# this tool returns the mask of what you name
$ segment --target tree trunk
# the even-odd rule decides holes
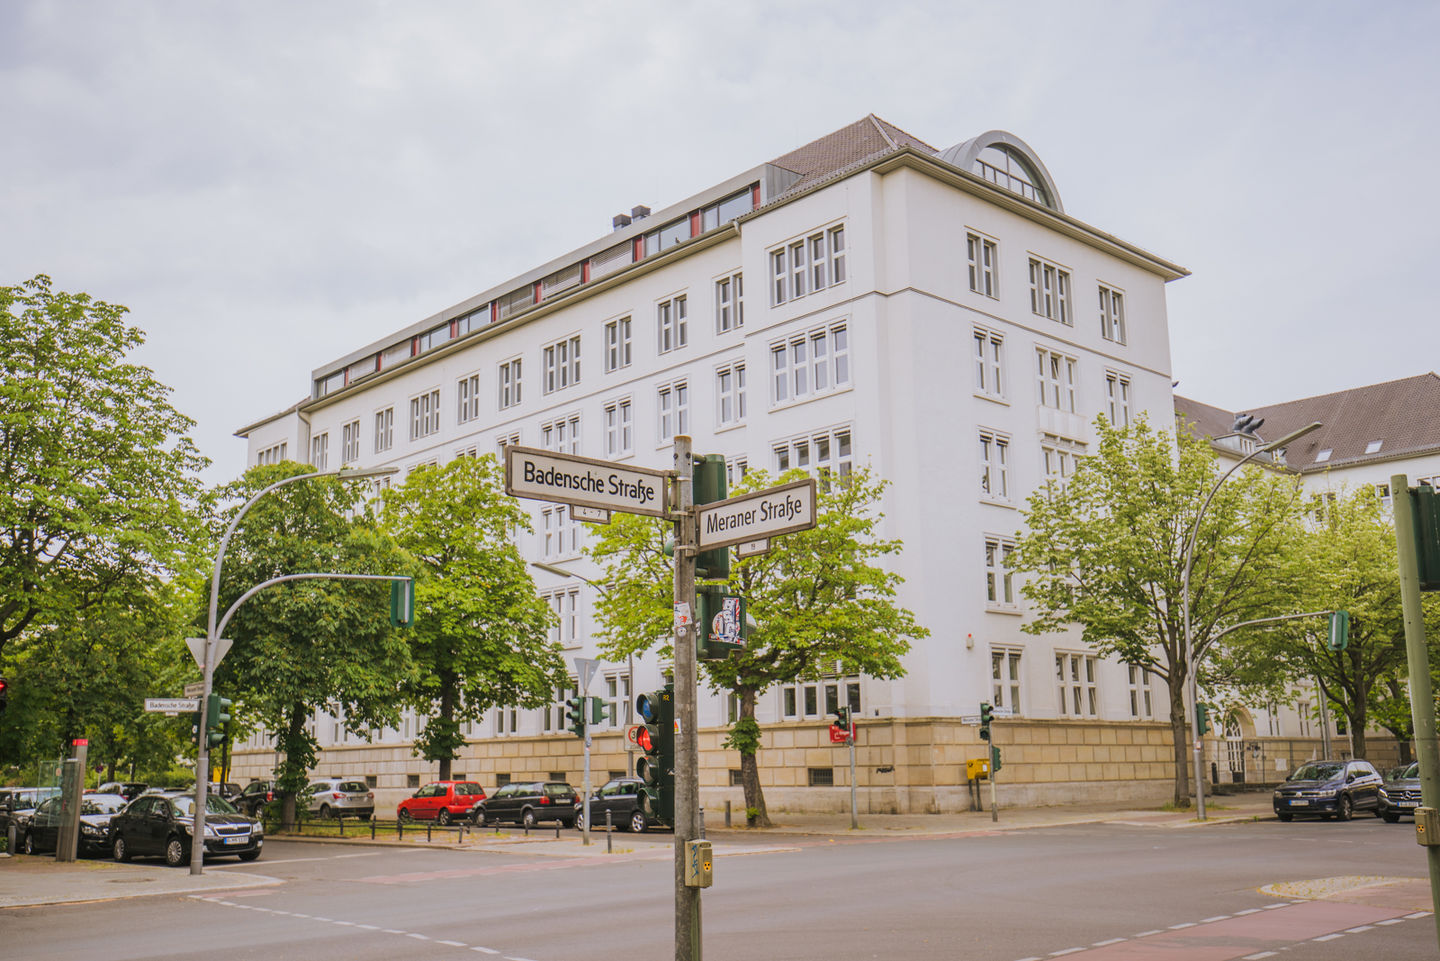
[[[302,753],[291,750],[292,745],[303,735],[305,718],[303,705],[297,704],[292,706],[285,737],[286,757],[281,768],[287,775],[293,759]],[[297,813],[295,791],[287,789],[283,791],[281,817],[283,831],[290,831],[294,829]],[[281,781],[287,780],[283,775]]]
[[[444,721],[443,730],[448,731],[455,711],[456,699],[455,693],[456,681],[454,672],[442,670],[439,674],[440,686],[439,717]],[[439,759],[439,771],[438,780],[445,781],[451,780],[453,755],[449,753]]]
[[[767,828],[772,826],[767,810],[758,775],[758,741],[752,751],[741,751],[741,770],[747,827],[756,827]],[[746,689],[741,692],[740,705],[740,720],[754,723],[756,692],[752,689]]]
[[[1189,783],[1190,748],[1185,717],[1185,680],[1183,676],[1178,677],[1172,665],[1170,678],[1168,682],[1174,765],[1174,790],[1173,805],[1178,808],[1188,808],[1191,804],[1191,793]]]
[[[1359,710],[1354,713],[1346,712],[1352,750],[1354,758],[1367,759],[1366,725],[1368,719],[1366,710],[1363,705]]]

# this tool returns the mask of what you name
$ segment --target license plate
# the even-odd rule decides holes
[[[249,839],[248,836],[245,836],[232,836],[224,838],[224,844],[229,845],[235,845],[248,843]]]
[[[1293,799],[1289,802],[1291,806],[1309,806],[1309,800]]]
[[[1412,809],[1418,807],[1418,802],[1410,802],[1402,801],[1397,804],[1398,807],[1408,809]]]

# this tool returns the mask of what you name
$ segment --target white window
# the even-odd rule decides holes
[[[657,304],[657,320],[658,352],[662,354],[688,346],[688,302],[686,296],[680,295]]]
[[[1121,291],[1101,284],[1098,288],[1102,338],[1122,345],[1126,343],[1123,295]]]
[[[802,239],[793,241],[771,252],[772,288],[772,304],[779,305],[844,282],[846,278],[844,225],[820,231]]]
[[[784,341],[770,344],[773,404],[796,401],[849,386],[850,380],[847,326],[843,321],[797,334]]]
[[[1063,268],[1036,258],[1029,258],[1030,297],[1033,313],[1067,325],[1073,324],[1070,308],[1070,273]]]
[[[989,429],[981,429],[978,434],[980,463],[980,482],[981,492],[984,497],[1002,500],[1009,500],[1008,473],[1008,452],[1010,441],[1008,436]]]
[[[478,373],[460,379],[457,383],[457,423],[464,424],[478,419],[480,412],[480,377]]]
[[[975,390],[982,394],[993,397],[1004,397],[1003,367],[1003,336],[999,333],[981,328],[975,328],[973,332],[975,372]]]
[[[577,455],[581,453],[580,444],[580,415],[575,413],[541,425],[541,446],[546,450]]]
[[[571,516],[568,505],[552,504],[542,509],[541,514],[540,534],[542,555],[547,561],[575,557],[580,552],[581,522]]]
[[[281,443],[261,450],[257,453],[256,465],[268,465],[278,463],[286,459],[287,455],[288,442]]]
[[[744,322],[743,311],[743,297],[742,276],[739,272],[716,282],[716,333],[724,333],[741,328]]]
[[[1014,649],[992,649],[992,703],[994,707],[1007,709],[1017,715],[1021,713],[1021,662],[1022,652]]]
[[[1296,704],[1299,732],[1299,736],[1304,737],[1312,736],[1312,729],[1311,706],[1309,702],[1304,700],[1299,700]]]
[[[428,436],[438,431],[440,427],[440,391],[436,389],[410,399],[410,439],[414,440]]]
[[[358,461],[360,454],[360,423],[358,419],[342,426],[342,465]]]
[[[542,351],[542,392],[546,394],[552,393],[578,383],[580,379],[580,336],[576,335],[544,347]]]
[[[850,428],[846,426],[804,435],[774,444],[772,448],[777,472],[783,472],[795,468],[816,474],[822,478],[834,475],[844,478],[853,472],[853,448]]]
[[[629,396],[608,403],[603,408],[606,457],[613,457],[633,454],[633,418],[632,401]]]
[[[542,727],[542,733],[568,732],[565,716],[568,700],[579,695],[578,687],[571,681],[571,686],[556,689],[553,703],[548,707],[541,709]]]
[[[1060,713],[1067,716],[1080,717],[1097,717],[1099,708],[1096,676],[1097,670],[1097,658],[1092,655],[1077,653],[1060,653],[1055,654],[1057,685]]]
[[[832,716],[843,703],[855,714],[862,712],[860,676],[856,675],[844,676],[834,675],[814,680],[783,685],[780,689],[781,717],[786,720],[812,719]]]
[[[1071,413],[1075,413],[1075,359],[1044,348],[1037,348],[1037,382],[1040,405]]]
[[[1017,602],[1013,582],[1013,574],[1010,564],[1010,557],[1015,548],[1015,540],[997,535],[986,535],[984,546],[985,573],[987,601],[991,606],[1015,607]]]
[[[328,431],[312,437],[311,464],[319,470],[328,470]]]
[[[629,677],[625,672],[605,675],[605,692],[603,697],[606,716],[599,726],[613,728],[630,723],[630,719],[627,713],[631,703]]]
[[[498,405],[501,410],[517,405],[521,402],[521,386],[522,362],[521,358],[515,358],[498,365],[497,383],[498,387]]]
[[[510,434],[501,436],[496,439],[499,460],[504,464],[506,457],[505,448],[508,446],[519,446],[521,443],[521,434],[517,431]]]
[[[1282,726],[1278,702],[1272,700],[1266,704],[1266,709],[1268,732],[1269,736],[1275,737],[1282,736]]]
[[[496,707],[494,717],[494,731],[496,736],[512,735],[517,733],[518,727],[518,709],[511,707]]]
[[[1079,457],[1085,453],[1085,445],[1081,442],[1047,434],[1042,436],[1041,445],[1042,469],[1046,481],[1063,488],[1074,471]]]
[[[556,624],[551,628],[550,637],[551,641],[567,648],[578,645],[579,597],[579,587],[573,587],[556,591],[548,592],[542,595],[558,619]]]
[[[728,487],[733,488],[742,480],[748,471],[748,457],[743,455],[727,458],[727,481]]]
[[[971,290],[993,298],[998,298],[998,286],[996,280],[997,246],[995,240],[972,232],[967,234],[967,248],[969,284]]]
[[[375,413],[375,432],[374,451],[378,453],[391,449],[393,443],[394,419],[394,408],[390,407]]]
[[[660,445],[671,443],[675,435],[689,435],[688,386],[687,381],[678,381],[670,384],[661,385],[657,390],[658,410],[658,435]]]
[[[1131,718],[1150,720],[1154,718],[1152,695],[1150,683],[1150,672],[1144,667],[1127,663],[1127,683]]]
[[[1130,381],[1128,377],[1113,371],[1106,371],[1106,392],[1107,416],[1114,427],[1127,427],[1130,423]]]
[[[739,361],[717,369],[717,418],[720,426],[728,426],[743,423],[746,417],[745,376],[745,362]]]
[[[630,366],[632,354],[632,322],[629,316],[607,322],[604,329],[605,363],[605,371],[609,373]]]

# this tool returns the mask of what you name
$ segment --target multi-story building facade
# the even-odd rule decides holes
[[[1020,631],[1025,611],[1007,563],[1026,496],[1045,482],[1061,483],[1094,442],[1094,418],[1173,423],[1165,286],[1185,270],[1064,213],[1054,181],[1035,152],[1013,135],[994,130],[941,151],[871,116],[651,215],[644,207],[616,218],[612,233],[317,368],[307,400],[243,429],[251,465],[288,457],[332,469],[344,464],[413,467],[522,444],[647,467],[668,468],[673,436],[690,435],[696,452],[724,454],[731,467],[847,471],[863,463],[888,480],[883,535],[906,543],[892,566],[905,579],[900,599],[932,633],[908,654],[901,680],[824,676],[766,691],[757,709],[766,736],[759,760],[769,803],[780,808],[831,807],[849,797],[844,753],[824,736],[831,711],[847,701],[859,715],[861,805],[894,812],[951,809],[967,804],[964,760],[983,753],[975,728],[960,722],[987,700],[1013,713],[996,736],[1006,750],[1002,789],[1015,799],[1165,795],[1172,776],[1164,691],[1139,669],[1097,658],[1075,631],[1038,638]],[[549,710],[497,710],[475,729],[456,770],[489,785],[520,775],[578,777],[579,742],[563,733],[559,692]],[[380,790],[401,793],[433,770],[409,754],[419,717],[364,741],[323,715],[315,720],[325,773],[371,774]],[[587,534],[562,505],[527,502],[536,531],[520,545],[529,558],[594,578],[596,570],[581,554]],[[657,686],[666,665],[642,656],[634,666],[606,665],[596,683],[602,696],[622,707],[614,734],[597,739],[598,771],[624,771],[623,718],[634,692]],[[733,779],[739,758],[720,746],[735,706],[701,694],[702,798],[710,805],[741,797]],[[537,586],[561,617],[556,638],[574,655],[592,654],[594,588],[581,580],[537,573]],[[239,753],[239,775],[262,773],[272,763],[261,735]]]

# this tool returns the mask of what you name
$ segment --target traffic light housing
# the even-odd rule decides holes
[[[598,725],[605,720],[610,712],[609,706],[597,696],[588,698],[590,705],[589,719],[590,723]]]
[[[1203,703],[1196,703],[1196,717],[1195,732],[1197,737],[1202,736],[1210,730],[1209,709],[1207,705]]]
[[[413,577],[391,580],[391,596],[390,619],[393,627],[407,628],[413,626],[414,616],[415,593]]]
[[[0,676],[0,713],[3,713],[7,708],[10,686],[7,678]]]
[[[991,763],[990,770],[992,776],[1002,768],[1002,763],[1001,750],[999,746],[992,744],[990,749],[991,757]]]
[[[836,709],[835,715],[836,719],[835,724],[839,727],[849,731],[851,722],[850,713],[850,709],[844,705]]]
[[[636,700],[636,712],[643,722],[637,735],[637,743],[644,753],[636,762],[636,775],[642,782],[639,799],[642,807],[647,814],[670,826],[674,825],[674,707],[673,684],[667,684],[663,689],[638,696]]]
[[[1332,652],[1344,651],[1348,645],[1349,619],[1348,611],[1343,610],[1331,611],[1327,647]]]
[[[231,719],[230,711],[234,701],[213,693],[209,697],[207,704],[207,711],[206,742],[208,747],[217,747],[225,741],[225,727]]]
[[[728,483],[725,459],[722,455],[713,454],[697,456],[694,461],[693,474],[693,503],[698,506],[723,500],[728,496]],[[728,546],[700,552],[695,557],[695,576],[699,579],[719,580],[728,578],[730,573],[730,550]]]
[[[584,738],[586,734],[585,698],[577,695],[567,699],[565,716],[568,728],[577,737]]]
[[[697,655],[700,660],[723,660],[732,653],[742,650],[748,631],[746,623],[747,618],[744,599],[726,593],[722,587],[711,585],[701,585],[696,588],[697,611]]]
[[[981,703],[980,708],[980,737],[988,742],[991,738],[991,725],[993,717],[993,708],[991,704],[987,703]]]

